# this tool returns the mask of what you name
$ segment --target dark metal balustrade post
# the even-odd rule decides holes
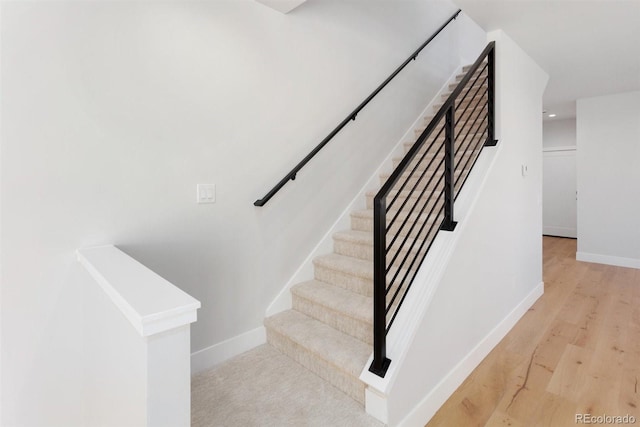
[[[381,377],[384,377],[391,361],[386,356],[386,272],[386,198],[381,198],[375,197],[374,202],[374,284],[373,311],[374,315],[373,322],[373,341],[374,352],[373,361],[369,369],[373,373]]]
[[[491,42],[486,47],[415,142],[374,198],[373,231],[373,270],[374,274],[373,321],[373,359],[369,371],[383,378],[391,363],[386,354],[386,337],[416,275],[408,276],[416,262],[421,263],[435,238],[434,214],[440,217],[444,208],[444,217],[440,230],[453,231],[457,225],[454,219],[454,205],[456,193],[456,177],[464,183],[469,170],[466,165],[473,167],[478,155],[466,157],[468,148],[473,154],[483,145],[494,145],[494,131],[495,42]],[[400,227],[401,231],[410,218],[415,221],[405,233],[404,241],[397,240],[400,235],[399,230],[393,230],[387,223],[387,197],[394,212],[389,214],[392,224],[406,205],[407,199],[398,207],[393,204],[401,193],[408,199],[421,184],[425,184],[417,199],[422,200],[425,190],[433,189],[420,208],[416,202],[407,208],[407,215]],[[468,94],[473,93],[469,103],[483,90],[482,85],[474,92],[470,92],[477,82],[482,82],[483,69],[487,69],[487,104],[474,104],[469,113],[464,109],[458,131],[461,135],[456,143],[456,104],[465,101]],[[410,263],[404,266],[409,254],[403,259],[398,258],[398,252],[387,260],[387,239],[397,252],[404,248],[408,254],[413,250],[415,240],[408,249],[404,246],[408,236],[420,236],[427,225],[431,225],[427,232],[430,239],[425,238]],[[444,159],[435,163],[442,152],[441,137],[444,133]],[[439,165],[430,177],[425,175],[433,163]],[[404,190],[410,179],[418,180],[412,189]],[[444,207],[439,203],[432,203],[432,197],[444,198]],[[413,176],[420,165],[425,166],[420,177]],[[486,117],[480,112],[476,114],[476,108],[486,109]],[[460,164],[456,166],[456,147],[459,152]],[[400,279],[399,273],[405,266],[406,274]],[[444,176],[440,176],[441,166],[444,162]],[[428,214],[422,214],[428,206],[432,206]],[[471,135],[471,140],[466,147],[464,141]],[[482,140],[486,131],[488,140]],[[434,179],[437,184],[432,188],[431,184]],[[396,193],[394,197],[390,197],[391,191]],[[460,96],[468,86],[467,92]],[[391,286],[395,292],[388,291]],[[393,303],[397,296],[399,302]],[[398,259],[400,264],[393,264]]]
[[[444,220],[441,229],[447,231],[453,231],[457,224],[454,220],[455,178],[455,149],[454,145],[455,141],[455,113],[454,103],[451,103],[447,109],[445,119],[445,179],[444,202]]]
[[[495,98],[494,100],[495,92],[495,44],[489,52],[487,56],[488,67],[487,73],[488,73],[487,96],[487,106],[488,110],[487,114],[488,128],[487,133],[488,135],[484,146],[495,146],[498,142],[495,138],[494,127],[495,129]]]

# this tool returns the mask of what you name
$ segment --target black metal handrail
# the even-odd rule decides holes
[[[456,225],[454,218],[454,202],[484,146],[491,146],[497,143],[494,137],[494,90],[495,42],[490,42],[458,84],[376,195],[373,202],[374,208],[374,317],[373,321],[374,343],[374,358],[369,370],[383,378],[391,361],[386,357],[386,336],[394,321],[421,264],[440,230],[453,231]],[[404,197],[404,201],[397,207],[399,197]]]
[[[355,121],[357,114],[391,81],[413,60],[415,60],[422,50],[450,23],[457,18],[461,10],[459,9],[454,14],[415,51],[382,83],[362,102],[306,156],[283,178],[262,198],[254,202],[254,206],[263,206],[290,180],[295,180],[297,174],[325,145],[343,128],[351,121]]]

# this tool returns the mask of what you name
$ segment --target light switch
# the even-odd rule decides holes
[[[197,204],[208,204],[215,203],[215,184],[197,184]]]
[[[528,174],[528,166],[524,164],[522,164],[521,167],[521,173],[523,177],[526,177]]]

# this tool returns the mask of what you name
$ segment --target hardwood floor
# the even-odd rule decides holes
[[[576,414],[590,414],[594,416],[633,416],[640,427],[640,270],[575,261],[576,241],[571,239],[543,237],[543,254],[545,293],[473,372],[428,423],[427,427],[506,426],[576,426]]]

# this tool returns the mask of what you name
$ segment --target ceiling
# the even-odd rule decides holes
[[[575,116],[575,99],[635,90],[640,90],[640,0],[454,0],[462,10],[486,31],[501,29],[527,52],[548,73],[550,78],[543,100],[545,110],[556,113],[558,119]]]
[[[286,14],[300,5],[307,0],[255,0],[258,2],[278,11]]]

